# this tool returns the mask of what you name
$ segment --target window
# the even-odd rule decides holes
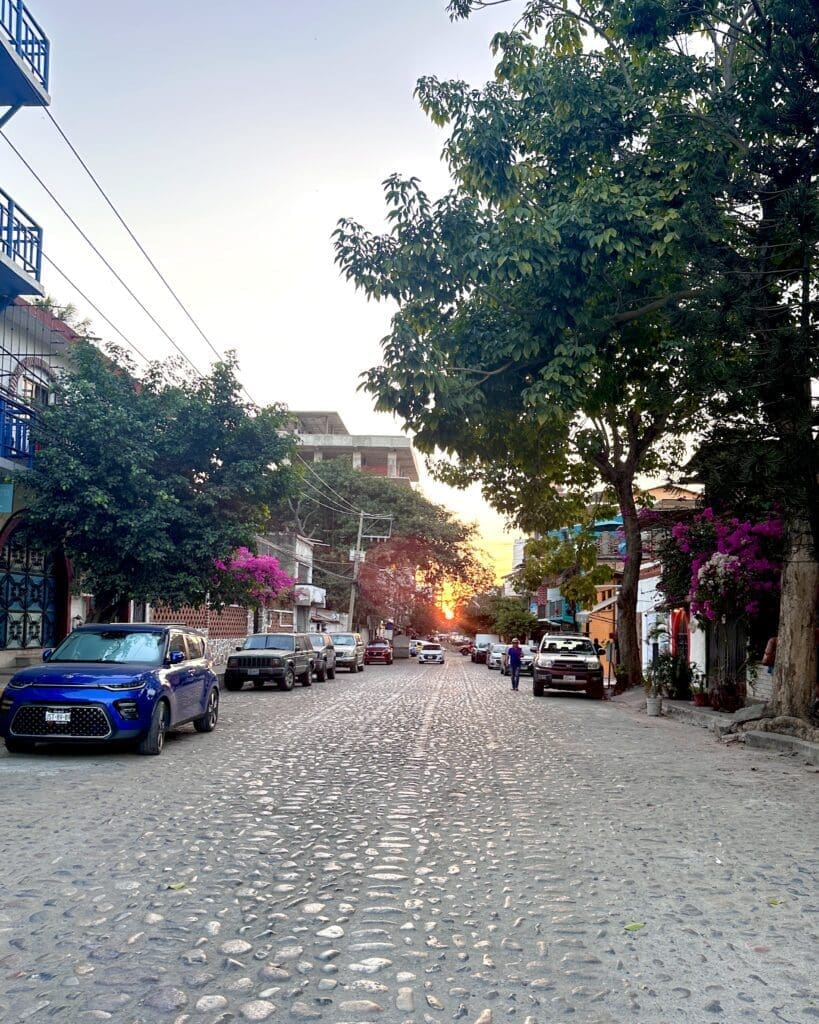
[[[183,656],[183,659],[187,659],[187,653],[184,635],[180,632],[174,631],[170,633],[169,656],[175,654],[173,653],[181,652]]]
[[[36,375],[30,371],[20,379],[18,392],[24,403],[31,406],[46,407],[49,403],[50,383],[45,376]]]
[[[205,643],[203,638],[195,634],[187,634],[187,645],[190,659],[200,659],[205,657]]]

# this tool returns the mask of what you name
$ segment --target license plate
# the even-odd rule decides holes
[[[46,709],[45,714],[45,721],[48,722],[60,724],[70,724],[71,718],[71,712],[68,710],[56,710]]]
[[[251,668],[247,669],[247,676],[257,676],[260,674],[260,670],[257,668]]]
[[[573,682],[576,681],[576,676],[572,674],[564,674],[561,678],[565,681],[569,681]]]

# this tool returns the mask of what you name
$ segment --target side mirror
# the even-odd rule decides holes
[[[238,652],[243,650],[243,647],[239,646],[236,646],[234,650]]]
[[[175,665],[179,664],[185,660],[185,656],[183,652],[179,651],[170,652],[169,661],[171,665]]]
[[[42,655],[42,659],[44,662],[49,660],[53,653],[54,649],[50,648],[44,650]]]

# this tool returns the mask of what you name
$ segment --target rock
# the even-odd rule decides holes
[[[251,1021],[263,1021],[268,1019],[276,1010],[275,1005],[268,1001],[259,999],[242,1004],[239,1009],[241,1016],[245,1019]]]
[[[475,1021],[474,1024],[492,1024],[492,1010],[488,1008],[484,1009]]]
[[[180,1009],[187,1005],[188,1000],[186,994],[180,989],[173,987],[167,986],[158,988],[149,994],[145,999],[145,1003],[152,1008],[158,1010],[166,1012]]]
[[[354,999],[352,1000],[346,1000],[339,1003],[339,1007],[342,1011],[356,1013],[373,1014],[383,1012],[383,1007],[374,1001],[361,999]]]
[[[212,1012],[224,1009],[228,1007],[228,1001],[224,996],[218,995],[202,996],[196,1003],[196,1010],[203,1013]]]
[[[739,724],[745,722],[758,720],[765,717],[767,705],[763,703],[758,703],[741,708],[732,715],[731,720],[732,724]]]

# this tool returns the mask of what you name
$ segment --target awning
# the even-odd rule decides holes
[[[612,606],[617,600],[617,596],[612,596],[597,604],[590,610],[589,614],[594,614],[607,608]]]
[[[340,615],[338,612],[330,611],[323,611],[316,609],[314,609],[310,617],[312,621],[322,623],[338,623],[340,620]]]

